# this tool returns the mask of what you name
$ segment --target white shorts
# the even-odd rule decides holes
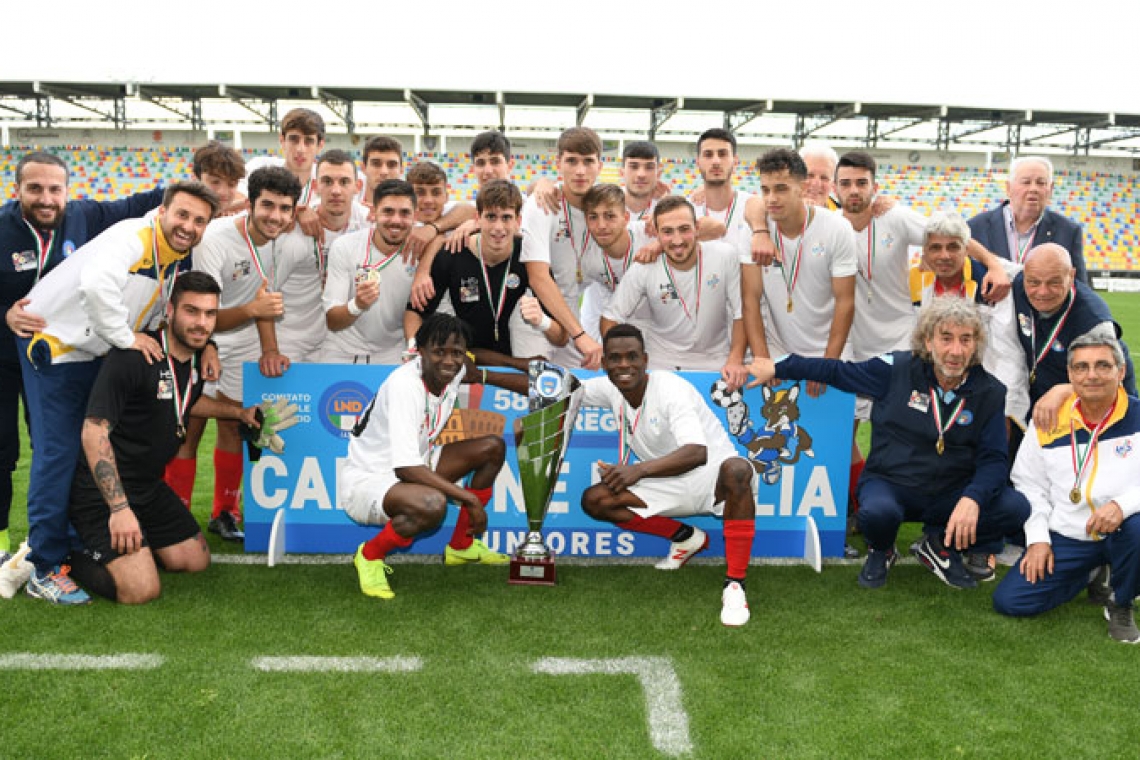
[[[715,490],[722,461],[704,465],[682,475],[656,478],[644,478],[628,489],[645,503],[646,507],[628,507],[644,519],[653,516],[683,517],[703,515],[722,516],[724,507],[723,501],[716,501]]]
[[[327,343],[320,352],[319,357],[319,363],[332,364],[380,364],[380,357],[374,357],[369,353],[348,353],[338,348],[330,347]]]
[[[388,469],[367,474],[349,488],[342,500],[341,505],[347,515],[355,522],[361,525],[369,525],[382,526],[390,520],[390,516],[382,509],[386,495],[393,486],[401,482],[394,470]],[[443,447],[435,445],[428,455],[427,466],[434,470],[438,463]]]
[[[217,384],[217,390],[231,400],[243,402],[243,375],[245,362],[258,362],[260,358],[260,345],[255,350],[234,351],[221,356],[222,371],[221,376]]]
[[[873,407],[873,399],[857,395],[855,407],[855,420],[861,422],[866,422],[870,420]]]

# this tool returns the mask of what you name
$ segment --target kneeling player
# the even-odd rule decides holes
[[[383,599],[394,598],[386,576],[393,571],[383,560],[392,550],[410,546],[417,535],[434,530],[443,522],[449,500],[458,504],[460,510],[455,529],[445,552],[446,564],[506,564],[509,558],[488,548],[478,537],[486,530],[485,506],[491,497],[493,482],[504,462],[505,446],[502,437],[488,436],[438,446],[433,445],[451,414],[465,371],[466,349],[471,342],[470,327],[451,315],[437,314],[425,320],[415,336],[420,355],[392,372],[381,386],[353,432],[342,474],[343,506],[347,514],[360,525],[384,525],[378,536],[359,546],[354,559],[363,593]],[[486,371],[481,381],[500,385],[500,374]],[[455,482],[471,473],[470,486],[460,487]]]
[[[609,407],[619,420],[621,443],[619,464],[599,463],[601,482],[584,491],[581,508],[590,516],[628,530],[660,536],[673,542],[668,556],[655,566],[663,570],[675,570],[709,545],[706,532],[673,519],[678,516],[715,515],[723,517],[727,574],[722,594],[721,622],[728,626],[743,626],[750,617],[744,586],[755,530],[755,501],[752,488],[753,467],[738,455],[724,428],[692,385],[670,371],[646,372],[647,357],[641,332],[633,325],[623,324],[612,327],[604,336],[602,366],[608,376],[585,380],[583,405]],[[637,455],[639,462],[629,463],[629,451]]]

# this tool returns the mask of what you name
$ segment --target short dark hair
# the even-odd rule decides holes
[[[192,160],[192,174],[200,180],[206,172],[231,182],[239,181],[244,177],[246,172],[244,159],[238,151],[216,140],[212,140],[195,150]]]
[[[632,141],[625,146],[622,156],[623,161],[630,158],[650,160],[660,160],[660,154],[658,148],[653,142],[647,141]]]
[[[176,307],[181,299],[182,294],[186,292],[193,293],[220,295],[221,288],[213,276],[203,271],[192,270],[180,274],[175,280],[171,290],[170,302]]]
[[[448,183],[448,178],[446,172],[438,165],[432,162],[426,161],[421,161],[412,166],[406,176],[407,181],[413,184],[432,185]]]
[[[523,202],[521,192],[512,182],[505,180],[492,180],[481,188],[476,197],[476,209],[481,215],[487,209],[495,208],[512,209],[517,215],[521,210]]]
[[[600,205],[617,205],[625,210],[625,194],[621,187],[614,184],[605,183],[595,185],[584,195],[582,202],[582,209],[587,215]]]
[[[324,120],[319,113],[307,108],[294,108],[285,114],[281,122],[280,134],[285,135],[291,131],[298,131],[305,135],[316,135],[319,141],[324,141],[326,129]]]
[[[697,152],[700,152],[703,142],[709,139],[721,140],[730,143],[734,155],[737,149],[737,143],[735,135],[729,130],[721,128],[710,128],[700,135],[697,142]]]
[[[511,155],[511,144],[506,135],[496,130],[489,130],[481,133],[475,137],[471,144],[470,153],[472,158],[482,152],[489,152],[493,154],[500,154],[509,159]]]
[[[401,196],[410,198],[414,209],[416,206],[416,198],[414,189],[410,182],[405,180],[389,179],[381,182],[374,188],[373,197],[373,204],[377,206],[385,198],[391,196]]]
[[[399,157],[402,166],[403,162],[403,148],[400,142],[394,138],[387,136],[375,136],[368,139],[365,144],[362,151],[362,163],[367,164],[368,158],[371,153],[378,153],[395,152]]]
[[[633,338],[637,340],[643,353],[645,349],[645,343],[643,335],[640,329],[633,324],[625,323],[621,323],[610,328],[603,337],[603,350],[611,340],[622,338]]]
[[[334,148],[325,151],[320,155],[317,161],[317,166],[327,163],[335,166],[352,165],[355,172],[355,163],[351,156],[344,150]]]
[[[59,167],[63,169],[65,173],[65,184],[69,179],[69,169],[66,163],[60,158],[54,154],[44,151],[33,151],[23,156],[17,164],[15,174],[15,179],[17,186],[21,182],[25,167],[30,163],[34,163],[50,165]]]
[[[654,207],[653,212],[653,218],[655,226],[661,215],[671,212],[680,208],[687,208],[695,221],[696,217],[694,206],[684,197],[679,195],[671,195],[660,199]]]
[[[211,219],[217,216],[221,208],[221,203],[216,193],[205,184],[197,180],[187,180],[172,183],[166,187],[163,196],[162,206],[169,207],[178,194],[186,194],[206,202],[209,206]]]
[[[299,199],[302,191],[301,183],[294,174],[283,166],[270,166],[255,170],[249,177],[247,185],[249,202],[252,205],[264,190],[291,197],[295,205]]]
[[[807,178],[807,167],[802,158],[794,151],[784,148],[776,148],[765,153],[756,161],[756,171],[760,174],[771,174],[787,170],[791,176],[802,181]]]
[[[450,338],[454,336],[460,338],[466,347],[473,344],[473,335],[471,327],[465,322],[454,316],[440,312],[437,312],[426,318],[416,333],[416,344],[421,350],[429,346],[441,346]]]
[[[557,141],[557,154],[560,158],[564,152],[572,152],[581,155],[597,155],[600,159],[602,152],[602,141],[595,131],[587,127],[571,127],[562,132]]]
[[[876,163],[873,157],[869,154],[863,151],[849,151],[840,157],[837,164],[837,169],[845,167],[869,170],[874,179],[876,172]]]

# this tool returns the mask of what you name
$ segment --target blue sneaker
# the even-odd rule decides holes
[[[33,572],[27,583],[26,590],[28,596],[45,600],[54,604],[65,605],[77,605],[88,604],[92,601],[88,594],[75,583],[69,576],[70,568],[67,564],[55,567],[47,572],[41,572],[38,568]]]

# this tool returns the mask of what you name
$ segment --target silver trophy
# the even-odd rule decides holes
[[[543,360],[533,360],[529,366],[529,412],[515,422],[516,448],[521,485],[529,529],[525,540],[510,561],[509,582],[513,584],[536,585],[554,585],[556,576],[552,550],[546,545],[542,533],[542,527],[558,478],[583,395],[580,382],[567,369]]]

